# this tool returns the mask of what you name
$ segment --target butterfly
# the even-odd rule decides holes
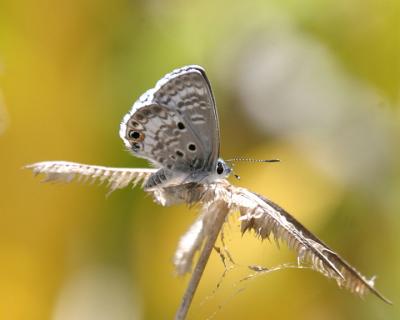
[[[219,157],[220,151],[220,137],[218,117],[216,106],[210,83],[203,68],[196,65],[190,65],[175,70],[169,73],[156,83],[155,87],[143,94],[134,104],[129,113],[125,115],[120,126],[120,136],[128,149],[136,156],[149,160],[158,170],[149,177],[144,186],[144,190],[151,190],[156,188],[181,185],[188,183],[206,183],[226,177],[231,173],[231,168]]]

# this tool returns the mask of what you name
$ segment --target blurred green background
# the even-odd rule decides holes
[[[296,261],[294,254],[267,241],[262,243],[250,234],[240,236],[237,216],[233,216],[226,228],[227,246],[239,265],[226,275],[219,289],[214,292],[224,269],[218,256],[213,253],[190,311],[190,319],[229,319],[400,319],[400,277],[400,168],[399,142],[400,66],[400,4],[397,0],[274,1],[123,1],[48,1],[2,0],[0,4],[0,215],[0,319],[169,319],[173,317],[188,279],[174,276],[172,257],[179,239],[195,218],[196,210],[181,206],[166,208],[158,207],[141,189],[116,191],[106,198],[106,188],[77,184],[62,185],[40,184],[22,165],[43,160],[65,160],[102,165],[138,167],[147,164],[126,152],[118,134],[120,121],[137,97],[172,69],[188,64],[198,64],[206,68],[216,96],[221,125],[222,157],[280,158],[283,162],[273,165],[239,164],[234,168],[243,179],[233,182],[265,195],[284,207],[366,276],[378,275],[376,286],[396,304],[389,306],[370,295],[363,300],[337,288],[336,284],[309,270],[286,270],[240,282],[250,271],[245,266],[255,264],[267,266]]]

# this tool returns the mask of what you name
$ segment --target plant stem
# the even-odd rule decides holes
[[[210,223],[211,228],[209,228],[206,241],[196,265],[189,283],[181,302],[181,304],[175,316],[175,320],[184,320],[186,317],[195,293],[213,248],[226,217],[229,211],[226,203],[220,203],[212,209],[218,208],[215,211],[214,219],[213,223]]]

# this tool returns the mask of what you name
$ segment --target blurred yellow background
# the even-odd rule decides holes
[[[23,166],[29,163],[46,160],[65,160],[102,165],[135,167],[148,165],[126,152],[118,134],[120,121],[137,97],[172,69],[188,64],[199,64],[205,68],[213,85],[221,123],[222,157],[280,158],[283,162],[266,166],[239,163],[234,168],[243,179],[233,182],[265,195],[285,208],[366,276],[378,275],[376,286],[394,302],[394,306],[386,305],[371,295],[362,300],[343,290],[317,273],[306,270],[284,270],[244,282],[239,280],[252,272],[245,267],[256,263],[267,266],[296,261],[294,254],[267,241],[262,243],[250,234],[240,235],[237,217],[232,217],[226,228],[227,245],[239,266],[226,275],[217,291],[213,294],[224,270],[218,255],[212,255],[189,314],[189,319],[206,319],[214,314],[215,319],[400,319],[400,277],[400,157],[399,153],[400,55],[400,2],[394,0],[276,1],[176,1],[6,0],[0,2],[0,219],[0,319],[169,319],[173,317],[188,279],[174,277],[172,257],[179,239],[195,218],[196,210],[181,206],[166,208],[158,207],[141,189],[116,191],[106,198],[106,188],[79,184],[60,185],[40,184]]]

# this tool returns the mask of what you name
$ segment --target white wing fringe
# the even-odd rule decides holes
[[[261,239],[273,237],[277,243],[282,242],[296,252],[299,265],[308,266],[328,277],[335,280],[339,286],[361,296],[371,292],[387,303],[392,303],[374,288],[374,278],[367,279],[315,236],[292,216],[279,206],[267,199],[246,189],[233,186],[226,180],[218,180],[211,184],[198,184],[192,183],[149,191],[157,202],[164,206],[179,203],[186,203],[190,205],[198,203],[202,206],[202,210],[197,219],[180,241],[174,257],[174,263],[178,274],[182,275],[191,271],[192,263],[196,252],[200,250],[209,232],[213,227],[214,218],[210,215],[221,214],[226,216],[230,213],[240,211],[241,232],[252,231]],[[69,182],[76,178],[80,180],[103,183],[107,182],[111,192],[131,185],[136,186],[139,182],[143,185],[150,174],[154,173],[156,169],[113,168],[59,161],[47,161],[25,166],[37,174],[41,173],[45,174],[45,181],[64,182]],[[209,210],[212,205],[213,210]]]

